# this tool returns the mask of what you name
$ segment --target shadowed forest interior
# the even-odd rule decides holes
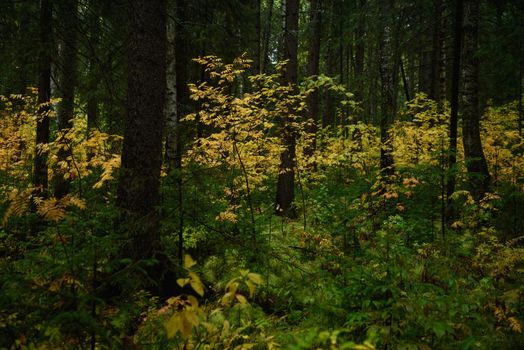
[[[524,0],[0,0],[0,349],[333,349],[524,349],[524,142],[523,134]]]

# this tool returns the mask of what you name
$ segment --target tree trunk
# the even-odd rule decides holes
[[[308,53],[307,76],[318,76],[319,74],[321,35],[321,10],[322,0],[310,0],[310,28],[311,32]],[[312,156],[316,147],[316,138],[317,124],[319,112],[319,93],[316,88],[307,98],[307,111],[306,115],[307,121],[307,132],[309,136],[309,140],[310,144],[304,149],[304,154],[307,156]]]
[[[190,101],[188,85],[188,72],[190,68],[189,46],[188,37],[188,30],[189,10],[187,1],[177,1],[176,13],[177,17],[176,31],[175,50],[176,59],[175,66],[176,81],[177,117],[177,126],[178,132],[177,134],[174,167],[181,170],[182,164],[183,140],[184,136],[180,120],[190,112]]]
[[[381,142],[380,169],[384,176],[388,177],[394,173],[393,162],[392,147],[390,133],[390,128],[396,113],[396,102],[394,69],[395,61],[392,37],[391,11],[393,7],[393,0],[380,0],[381,21],[383,28],[380,39],[379,52],[379,68],[381,84],[381,113],[380,126]]]
[[[47,153],[38,151],[38,145],[49,143],[49,120],[48,113],[50,109],[48,104],[50,100],[51,90],[51,48],[52,42],[51,38],[52,26],[52,15],[51,0],[41,0],[40,5],[40,12],[39,33],[40,37],[39,68],[38,95],[38,102],[39,106],[36,130],[36,138],[37,150],[35,153],[33,175],[33,183],[37,190],[35,196],[47,196],[48,182]]]
[[[90,6],[91,12],[89,13],[90,47],[89,68],[88,79],[87,120],[88,131],[97,127],[98,111],[98,102],[97,95],[99,76],[99,71],[97,57],[97,52],[99,43],[100,29],[100,22],[99,18],[100,14],[99,7],[99,0],[90,0]]]
[[[479,34],[480,4],[477,0],[464,0],[464,21],[463,25],[464,35],[464,49],[463,56],[464,60],[463,69],[464,86],[463,97],[463,140],[466,165],[468,172],[471,191],[475,199],[479,200],[489,189],[490,177],[481,142],[480,133],[479,87],[479,62],[477,56]]]
[[[455,9],[454,31],[453,60],[451,88],[451,110],[449,132],[449,153],[448,164],[447,197],[447,221],[450,223],[454,215],[452,205],[450,198],[455,191],[456,175],[457,137],[458,114],[459,102],[460,73],[461,69],[462,30],[463,14],[463,0],[456,0]]]
[[[336,39],[340,38],[339,28],[335,19],[335,15],[339,9],[337,8],[338,2],[331,0],[329,8],[329,23],[326,59],[325,58],[326,74],[330,77],[335,77],[337,74],[337,54]],[[323,95],[324,97],[324,110],[322,114],[322,128],[325,128],[329,126],[334,127],[336,120],[336,110],[333,95],[328,89],[324,89]]]
[[[255,32],[254,44],[255,48],[253,64],[253,69],[256,75],[261,73],[261,0],[255,0]]]
[[[437,100],[441,109],[442,109],[443,104],[447,99],[447,88],[446,65],[447,59],[446,54],[447,50],[446,48],[447,26],[447,14],[446,5],[445,1],[441,0],[436,0],[439,7],[437,10],[440,15],[440,24],[438,30],[438,47],[439,51],[438,56],[438,73],[437,71],[438,79],[438,95]]]
[[[440,105],[442,97],[440,95],[440,81],[441,83],[440,77],[442,60],[441,56],[442,52],[441,46],[443,45],[442,30],[442,18],[443,0],[434,0],[433,7],[434,5],[434,15],[433,42],[431,76],[431,81],[430,92],[429,97],[434,100]]]
[[[267,70],[269,58],[269,47],[271,34],[271,30],[272,18],[273,14],[274,0],[269,0],[268,3],[268,15],[266,25],[264,32],[264,48],[262,58],[261,73],[265,73]]]
[[[293,204],[294,198],[294,174],[296,161],[295,156],[295,132],[292,124],[294,120],[289,116],[284,116],[283,127],[282,141],[285,148],[281,155],[281,162],[279,168],[279,172],[277,185],[276,208],[277,214],[292,217],[296,216],[295,208]],[[284,59],[288,61],[283,76],[283,84],[296,84],[297,80],[298,60],[297,62],[298,40],[299,0],[287,0],[285,10],[284,47]]]
[[[166,7],[165,0],[129,0],[128,16],[129,26],[129,34],[127,52],[128,61],[127,92],[127,112],[122,154],[121,174],[119,179],[117,204],[123,212],[121,218],[128,234],[128,244],[125,248],[125,255],[136,261],[155,257],[160,244],[159,229],[159,219],[157,207],[160,203],[160,171],[162,159],[162,141],[166,80]]]
[[[358,8],[358,23],[356,33],[355,53],[354,66],[354,73],[356,85],[355,98],[357,102],[362,102],[364,95],[364,69],[365,47],[365,15],[364,8],[366,4],[366,0],[357,0]]]
[[[70,163],[67,159],[72,153],[71,146],[66,138],[67,131],[72,127],[72,122],[74,114],[74,99],[76,83],[77,43],[76,33],[77,29],[77,25],[78,5],[77,0],[63,1],[59,6],[62,23],[63,43],[61,58],[61,69],[59,83],[59,89],[62,100],[58,108],[57,121],[57,128],[58,132],[57,141],[63,145],[58,153],[58,160]],[[61,198],[70,192],[70,181],[64,178],[64,173],[58,168],[54,178],[55,185],[54,194],[56,198]],[[67,166],[64,170],[72,172],[71,166]]]
[[[177,150],[177,131],[178,121],[177,117],[176,74],[176,52],[175,48],[176,42],[176,11],[173,1],[169,1],[167,5],[166,32],[167,43],[166,52],[166,98],[165,107],[166,129],[166,143],[165,158],[169,170],[174,169]]]

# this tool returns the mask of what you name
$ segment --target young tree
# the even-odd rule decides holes
[[[296,160],[295,157],[295,132],[292,124],[293,122],[289,116],[284,116],[282,140],[285,148],[281,155],[281,161],[279,171],[277,186],[276,207],[277,213],[286,216],[292,217],[296,215],[293,205],[294,195],[294,187],[295,181],[294,176]],[[285,67],[283,78],[284,84],[296,84],[297,80],[298,68],[297,54],[298,46],[299,0],[287,0],[285,10],[284,45],[284,59],[288,61]]]
[[[480,3],[475,0],[464,0],[464,10],[463,31],[464,35],[463,54],[463,73],[464,85],[462,98],[463,100],[463,140],[466,166],[468,170],[469,180],[472,193],[475,199],[479,200],[489,189],[490,177],[485,157],[483,152],[480,135],[479,81],[479,61],[477,56],[479,35],[480,7]]]
[[[122,211],[122,220],[127,230],[129,242],[124,253],[134,260],[149,259],[155,256],[160,243],[159,230],[159,218],[157,207],[160,203],[160,171],[162,159],[162,143],[166,80],[166,0],[129,0],[128,7],[129,34],[127,50],[128,64],[127,87],[127,111],[122,154],[121,173],[119,178],[117,203]]]

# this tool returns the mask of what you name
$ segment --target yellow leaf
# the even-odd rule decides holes
[[[193,308],[197,308],[199,304],[197,299],[192,295],[188,295],[187,298],[187,299],[189,303]]]
[[[254,273],[249,273],[248,276],[249,280],[250,280],[254,283],[258,285],[262,284],[263,283],[263,279],[262,279],[261,275]]]
[[[253,294],[256,288],[256,285],[252,282],[248,280],[247,282],[246,280],[246,284],[248,288],[250,297],[252,297]]]
[[[168,321],[165,325],[166,330],[168,339],[173,338],[176,334],[181,328],[181,322],[180,315],[178,314],[174,314]]]
[[[180,330],[183,338],[187,339],[191,334],[192,330],[192,325],[189,319],[186,317],[184,317],[188,315],[183,314],[181,318],[181,325]]]
[[[201,296],[205,295],[204,294],[203,285],[200,281],[191,281],[190,284],[194,291],[198,293]]]
[[[184,257],[184,266],[187,270],[197,264],[196,263],[192,258],[190,255],[186,254]]]
[[[247,304],[247,300],[244,296],[240,294],[236,294],[236,298],[239,302],[241,304]]]
[[[177,280],[177,284],[182,287],[184,287],[188,282],[189,284],[190,280],[189,278],[180,278],[178,279]]]

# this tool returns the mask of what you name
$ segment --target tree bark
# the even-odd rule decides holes
[[[381,84],[381,115],[380,124],[381,144],[380,165],[381,173],[386,177],[394,174],[392,148],[390,130],[396,111],[394,71],[395,59],[393,51],[392,34],[391,11],[393,7],[393,0],[381,0],[380,3],[381,20],[383,28],[380,39],[379,52],[379,68]]]
[[[189,10],[187,1],[181,0],[177,2],[176,11],[177,21],[175,31],[176,31],[175,50],[176,59],[175,66],[176,81],[177,117],[177,128],[176,149],[174,163],[174,168],[181,169],[182,165],[182,154],[184,145],[183,138],[184,137],[182,127],[180,120],[190,112],[190,94],[188,86],[188,74],[190,67],[189,47],[188,36],[188,30]]]
[[[295,181],[294,175],[296,162],[295,155],[295,131],[292,124],[294,120],[289,116],[284,116],[283,127],[282,141],[285,148],[281,155],[281,162],[279,168],[279,172],[277,185],[276,208],[277,214],[292,217],[296,216],[296,212],[293,204]],[[297,59],[298,43],[299,1],[299,0],[287,0],[285,10],[284,47],[284,59],[288,60],[283,75],[283,84],[296,84],[297,80],[298,63]]]
[[[355,53],[354,66],[354,73],[356,85],[355,98],[357,102],[362,102],[364,95],[364,69],[365,47],[365,14],[364,9],[366,5],[366,0],[357,0],[358,8],[358,21],[356,33]]]
[[[52,32],[52,9],[51,0],[41,0],[40,7],[39,33],[41,46],[38,59],[39,61],[38,101],[39,106],[36,130],[36,138],[37,150],[35,153],[33,173],[33,185],[37,188],[35,196],[47,196],[48,182],[48,169],[47,164],[48,152],[38,151],[38,145],[49,143],[49,119],[48,115],[50,108],[49,104],[51,93],[51,48],[52,42],[51,38]]]
[[[271,33],[271,27],[273,14],[274,0],[268,0],[268,13],[267,20],[264,32],[264,45],[262,59],[261,69],[261,73],[265,73],[267,70],[269,59],[269,48]]]
[[[440,95],[441,90],[440,87],[441,79],[440,79],[442,59],[441,57],[442,53],[443,38],[442,35],[442,20],[443,0],[434,0],[433,7],[434,5],[434,14],[433,43],[432,58],[431,81],[430,92],[429,97],[435,101],[440,104],[442,98]]]
[[[125,248],[125,254],[136,261],[155,257],[160,245],[159,228],[159,217],[157,207],[160,203],[160,171],[162,159],[162,140],[166,82],[166,0],[129,0],[128,16],[129,30],[127,53],[128,60],[127,93],[127,112],[122,154],[121,172],[118,185],[117,203],[122,212],[121,218],[128,235],[128,244]]]
[[[253,69],[256,75],[261,73],[261,0],[255,0],[255,32],[254,44],[255,48],[253,64]]]
[[[326,74],[330,77],[334,77],[341,71],[337,70],[337,52],[336,39],[340,38],[338,24],[335,19],[336,14],[339,9],[337,8],[338,2],[331,0],[329,5],[329,22],[326,58],[325,57]],[[328,89],[324,89],[323,95],[324,105],[322,116],[322,128],[326,128],[330,126],[333,128],[336,123],[336,110],[333,95]]]
[[[88,131],[97,127],[98,111],[98,97],[97,99],[98,82],[100,78],[99,73],[97,54],[100,36],[100,22],[99,18],[100,14],[99,5],[99,0],[91,0],[89,4],[90,6],[89,20],[90,40],[90,49],[88,81],[87,115],[87,121]]]
[[[166,54],[166,98],[165,107],[166,129],[166,143],[165,158],[169,170],[173,169],[175,166],[177,147],[177,133],[178,121],[177,117],[176,74],[176,52],[175,48],[176,42],[176,9],[172,0],[167,3],[166,34],[167,41]]]
[[[319,76],[321,36],[321,12],[322,0],[310,0],[310,30],[311,30],[308,53],[307,76]],[[307,156],[312,156],[316,148],[316,138],[317,124],[319,112],[319,93],[316,88],[307,98],[307,110],[306,114],[307,130],[310,144],[304,149],[304,154]]]
[[[67,132],[72,126],[72,122],[74,114],[74,99],[76,84],[77,44],[77,39],[76,35],[77,27],[78,5],[77,0],[63,1],[59,6],[60,12],[60,17],[62,21],[63,47],[61,57],[61,67],[59,83],[59,89],[62,100],[58,108],[57,121],[57,128],[58,132],[57,141],[63,145],[58,153],[58,160],[70,163],[67,158],[72,156],[72,152],[66,136]],[[54,181],[55,183],[54,194],[56,198],[61,198],[70,192],[70,181],[64,178],[64,173],[58,168]],[[69,171],[73,171],[69,166],[64,170]]]
[[[455,192],[456,174],[457,140],[459,97],[460,76],[461,66],[462,34],[463,12],[463,0],[456,0],[455,7],[454,32],[453,57],[452,77],[451,86],[451,110],[449,132],[449,152],[448,165],[447,194],[447,221],[450,222],[453,218],[454,214],[450,197]]]
[[[480,3],[475,0],[464,0],[464,21],[463,25],[464,37],[464,50],[463,54],[464,62],[463,67],[464,89],[462,97],[463,101],[463,140],[466,166],[468,171],[470,188],[475,199],[479,200],[489,189],[490,177],[481,142],[480,133],[479,87],[479,61],[477,57],[479,35],[480,7]]]

